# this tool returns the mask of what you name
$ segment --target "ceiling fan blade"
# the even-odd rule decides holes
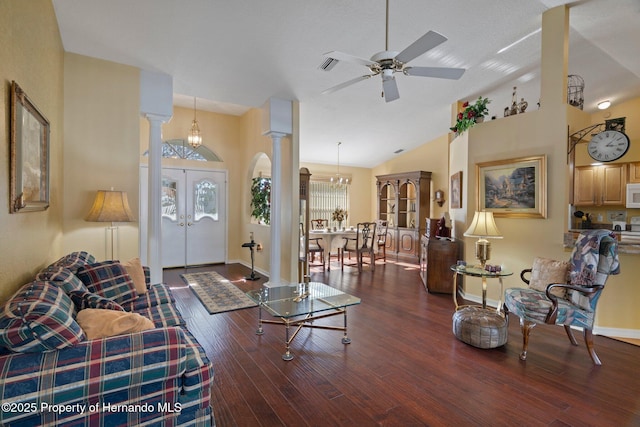
[[[395,78],[392,77],[387,79],[383,79],[383,89],[385,100],[386,102],[390,102],[395,100],[399,98],[399,93],[397,85]]]
[[[403,71],[405,75],[413,76],[417,76],[439,78],[456,80],[462,77],[466,70],[462,68],[454,68],[432,67],[406,67]]]
[[[337,51],[332,51],[324,54],[323,56],[342,61],[349,62],[369,67],[374,66],[378,66],[377,63],[367,59],[358,57],[345,53]]]
[[[333,87],[330,88],[323,91],[322,94],[327,94],[332,93],[351,85],[363,80],[365,80],[373,76],[374,75],[365,75],[358,77],[342,83]]]
[[[395,57],[396,60],[406,64],[406,63],[423,54],[429,50],[434,48],[447,40],[447,38],[437,32],[429,31],[401,52]]]

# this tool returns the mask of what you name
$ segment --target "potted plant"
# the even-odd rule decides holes
[[[450,130],[458,134],[463,132],[478,123],[483,121],[485,116],[488,112],[487,104],[491,102],[488,98],[479,97],[474,104],[469,104],[468,100],[463,105],[464,110],[458,113],[455,126],[451,127]]]
[[[348,215],[347,211],[339,207],[336,207],[332,214],[332,220],[338,222],[338,229],[342,229],[342,221],[346,219]]]
[[[252,179],[251,192],[251,201],[250,205],[251,209],[251,216],[257,219],[259,223],[269,225],[270,223],[270,206],[271,180],[268,178],[257,177]]]

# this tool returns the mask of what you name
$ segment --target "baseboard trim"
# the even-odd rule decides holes
[[[636,339],[640,339],[640,330],[632,329],[613,328],[603,327],[594,326],[593,333],[599,335],[610,337],[621,338]]]
[[[243,260],[238,259],[236,260],[229,260],[228,259],[227,264],[240,264],[250,269],[251,269],[251,263]],[[268,278],[269,277],[268,272],[262,269],[255,267],[254,268],[255,272],[260,274]]]
[[[636,339],[640,339],[640,329],[611,328],[609,327],[602,327],[595,325],[593,329],[593,334],[609,337]],[[480,296],[476,295],[461,293],[462,297],[466,300],[481,304],[482,300]],[[487,299],[487,306],[494,307],[495,309],[500,302],[496,300]]]

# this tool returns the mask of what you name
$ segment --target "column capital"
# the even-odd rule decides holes
[[[262,134],[265,136],[267,136],[273,139],[281,139],[289,135],[290,134],[279,132],[269,131]]]
[[[157,114],[149,113],[142,113],[143,117],[147,119],[148,121],[153,122],[160,122],[164,123],[168,122],[171,118],[172,116],[161,115]]]

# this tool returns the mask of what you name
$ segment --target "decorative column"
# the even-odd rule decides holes
[[[148,197],[148,212],[147,249],[147,260],[150,270],[150,279],[152,284],[161,283],[163,279],[162,274],[162,250],[161,216],[162,208],[161,204],[162,186],[162,137],[161,128],[162,124],[170,119],[170,117],[148,114],[144,115],[150,124],[149,140],[148,173],[148,182],[149,186]]]
[[[148,175],[148,209],[147,242],[140,242],[141,252],[145,246],[147,250],[146,262],[150,270],[150,279],[152,284],[161,283],[163,279],[162,274],[162,265],[161,246],[162,242],[161,225],[162,159],[162,139],[161,124],[170,120],[173,114],[173,93],[172,76],[166,74],[141,70],[140,75],[140,114],[148,120],[150,124],[149,140]]]
[[[282,157],[282,149],[281,144],[282,138],[287,135],[283,133],[271,132],[267,135],[272,138],[271,180],[271,190],[270,239],[271,241],[269,286],[277,286],[282,284],[281,273],[281,226],[282,218],[281,214],[282,198],[282,177],[281,173]]]
[[[282,245],[281,241],[282,217],[281,213],[282,197],[282,178],[281,173],[282,167],[282,138],[292,133],[292,101],[270,98],[263,107],[263,135],[268,136],[272,139],[271,178],[271,199],[270,232],[271,244],[269,281],[265,286],[278,286],[282,284],[281,271],[281,255]]]

